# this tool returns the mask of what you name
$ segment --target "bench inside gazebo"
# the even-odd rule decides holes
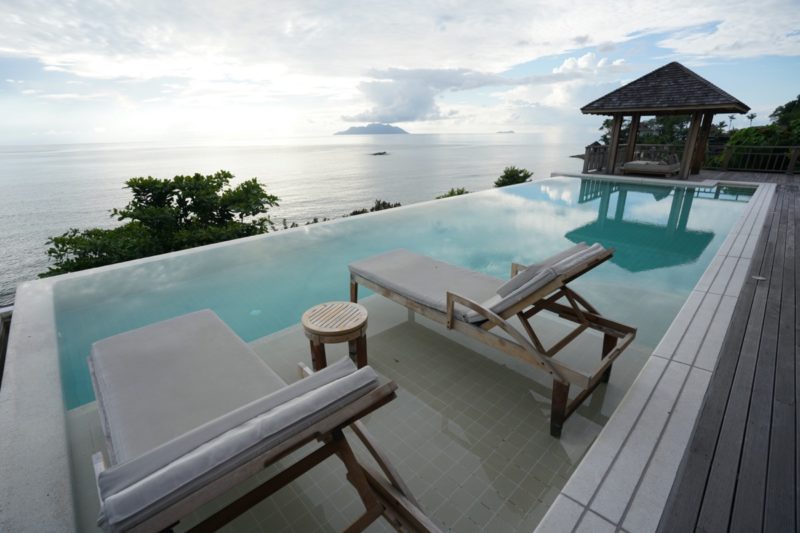
[[[585,114],[611,116],[613,119],[608,146],[597,153],[605,155],[601,170],[608,175],[626,171],[637,174],[658,175],[677,174],[680,179],[688,179],[690,174],[698,174],[703,163],[715,113],[746,113],[751,108],[689,69],[677,62],[672,62],[587,104],[580,110]],[[649,161],[646,156],[635,162],[636,142],[641,116],[690,115],[690,125],[685,141],[681,157],[674,160]],[[620,153],[620,140],[623,122],[626,117],[631,117],[628,133],[628,142],[624,154]],[[589,168],[585,164],[584,173]]]

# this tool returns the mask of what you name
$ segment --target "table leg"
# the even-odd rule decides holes
[[[366,335],[362,335],[355,341],[356,345],[356,364],[358,368],[364,367],[368,364],[367,357],[367,340]]]
[[[319,371],[327,366],[325,348],[323,343],[317,343],[312,340],[310,342],[310,349],[312,357],[312,366],[315,371]]]

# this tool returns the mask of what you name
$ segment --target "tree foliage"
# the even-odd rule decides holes
[[[765,126],[752,126],[735,130],[730,136],[728,146],[793,146],[800,145],[800,95],[798,98],[776,108],[770,116],[773,123]],[[745,116],[751,121],[758,116],[754,112]]]
[[[369,212],[375,212],[393,208],[400,207],[402,203],[392,203],[384,200],[376,199],[374,204],[371,208],[367,209],[365,208],[352,211],[348,216],[354,216],[368,213]]]
[[[690,124],[691,115],[664,115],[641,121],[638,129],[636,141],[639,144],[680,144],[685,142]],[[600,142],[606,145],[610,144],[610,134],[613,123],[612,119],[605,119],[599,129],[602,133]],[[727,137],[726,129],[727,123],[722,121],[717,124],[712,125],[710,135],[713,140],[722,137]],[[620,133],[620,144],[627,144],[630,131],[630,120],[624,119]]]
[[[47,252],[54,264],[42,277],[77,271],[267,232],[271,221],[265,215],[270,207],[277,206],[280,199],[267,193],[265,187],[253,178],[230,188],[230,182],[234,177],[230,172],[222,170],[213,174],[178,175],[171,179],[159,179],[151,177],[137,177],[127,180],[126,187],[132,191],[132,199],[124,208],[111,210],[111,216],[124,224],[111,229],[96,228],[85,230],[73,228],[61,235],[48,239],[49,248]]]
[[[533,176],[533,172],[529,171],[524,168],[518,168],[515,166],[509,166],[504,169],[503,173],[494,183],[494,187],[502,187],[527,182]]]
[[[452,188],[445,193],[441,195],[436,197],[436,199],[440,199],[467,194],[470,192],[466,188],[460,187],[458,188]]]
[[[800,119],[797,119],[785,127],[776,123],[765,126],[757,126],[738,129],[731,136],[728,144],[734,146],[789,146],[800,145]]]
[[[690,116],[686,115],[664,115],[641,121],[638,129],[636,142],[644,144],[671,144],[683,142],[688,132]],[[613,120],[609,118],[604,120],[599,130],[603,132],[600,141],[607,146],[610,142],[610,136]],[[620,144],[627,144],[630,131],[630,119],[623,119],[620,134]]]
[[[772,121],[779,126],[788,127],[795,121],[800,120],[800,94],[796,99],[786,103],[786,104],[779,106],[769,116]]]

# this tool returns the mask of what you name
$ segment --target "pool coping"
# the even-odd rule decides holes
[[[599,175],[591,175],[592,179],[648,184],[664,184],[705,187],[719,185],[756,188],[755,193],[661,340],[611,417],[537,528],[535,532],[574,531],[580,530],[638,532],[656,531],[684,452],[687,446],[736,304],[776,188],[774,183],[748,184],[718,180],[695,182]]]
[[[0,396],[0,427],[8,428],[0,442],[0,471],[4,474],[0,486],[0,531],[63,531],[75,529],[75,514],[66,427],[66,417],[59,368],[54,305],[54,287],[59,281],[155,260],[164,256],[158,256],[71,274],[23,283],[18,289]],[[609,433],[608,426],[621,417],[617,416],[655,357],[651,356],[641,373],[569,482],[545,517],[556,517],[570,497],[566,492],[591,461],[600,440]],[[756,193],[719,251],[742,250],[750,244],[731,241],[731,235],[742,233],[746,216],[751,212],[756,196],[769,189],[768,184],[758,184]],[[723,181],[687,182],[590,175],[591,179],[686,186],[713,186]],[[706,280],[709,290],[717,286],[715,276],[726,266],[715,258],[698,284]],[[238,245],[243,241],[267,238],[276,234],[267,234],[207,246],[202,249]],[[691,295],[655,352],[664,346],[664,339],[684,332],[673,333],[674,326],[692,299]],[[686,365],[677,359],[664,358],[665,351],[658,359],[666,361],[651,388],[656,386],[666,365]],[[553,173],[553,177],[574,177],[584,179],[588,176],[565,173]],[[167,254],[178,255],[197,253],[198,248]],[[581,519],[592,505],[589,501],[575,521]],[[323,224],[338,223],[338,219]],[[290,231],[305,231],[302,227]],[[30,523],[35,515],[35,524]]]

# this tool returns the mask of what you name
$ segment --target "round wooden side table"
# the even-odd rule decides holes
[[[301,321],[307,338],[309,338],[313,369],[317,371],[327,366],[325,350],[325,344],[344,342],[349,342],[349,354],[355,361],[358,369],[367,365],[366,331],[368,314],[366,309],[358,303],[336,301],[324,303],[312,307],[303,314]]]

